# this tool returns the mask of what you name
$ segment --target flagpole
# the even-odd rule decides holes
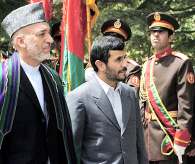
[[[88,50],[88,63],[90,63],[90,58],[91,44],[91,22],[90,13],[89,0],[86,0],[86,6],[87,20],[87,36]]]

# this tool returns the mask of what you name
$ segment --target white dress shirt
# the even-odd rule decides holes
[[[29,65],[26,63],[20,58],[20,62],[23,69],[31,83],[36,94],[42,110],[44,115],[45,115],[46,120],[48,126],[48,121],[49,117],[45,106],[44,99],[44,93],[42,79],[39,69],[39,66],[35,67],[33,67],[30,65]],[[48,156],[48,159],[47,164],[50,164],[50,160]]]
[[[40,104],[42,110],[45,115],[44,102],[44,94],[42,80],[41,75],[39,70],[39,66],[35,67],[33,67],[30,65],[29,65],[26,63],[21,59],[20,58],[21,65],[24,70],[24,71],[26,74],[31,83],[36,94]]]
[[[111,104],[117,120],[121,129],[123,128],[122,113],[122,106],[120,94],[120,81],[117,85],[116,89],[115,89],[106,83],[97,76],[95,77],[97,78],[99,83],[103,89],[105,93],[110,101]]]

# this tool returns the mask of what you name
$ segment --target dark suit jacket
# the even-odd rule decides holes
[[[65,100],[63,94],[62,88],[54,87],[51,77],[51,74],[49,74],[45,66],[41,65],[40,69],[43,81],[45,102],[49,116],[48,125],[39,103],[38,99],[34,90],[28,78],[21,67],[20,84],[17,106],[12,128],[11,132],[5,135],[0,152],[0,164],[46,164],[49,156],[51,164],[76,164],[76,157],[73,144],[71,127],[70,124],[70,120]],[[55,89],[58,88],[58,91]]]
[[[67,104],[69,109],[72,122],[73,129],[73,133],[78,152],[80,153],[79,156],[80,163],[87,164],[146,164],[148,163],[146,154],[144,141],[143,134],[142,124],[140,120],[140,111],[138,105],[138,101],[136,97],[136,93],[134,89],[125,84],[120,83],[122,85],[121,89],[122,113],[124,129],[120,129],[120,127],[116,119],[113,109],[109,100],[104,91],[100,85],[95,78],[90,81],[85,83],[76,89],[71,92],[67,97]]]

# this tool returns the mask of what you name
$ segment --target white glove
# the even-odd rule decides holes
[[[183,162],[182,157],[182,155],[184,155],[186,147],[180,146],[176,144],[174,144],[174,150],[178,158],[180,164],[184,163]]]

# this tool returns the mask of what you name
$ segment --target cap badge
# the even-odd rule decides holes
[[[122,26],[121,25],[120,19],[117,19],[114,23],[114,27],[118,29]]]
[[[156,21],[160,21],[161,20],[161,16],[160,16],[159,12],[155,12],[154,17],[155,22]]]

